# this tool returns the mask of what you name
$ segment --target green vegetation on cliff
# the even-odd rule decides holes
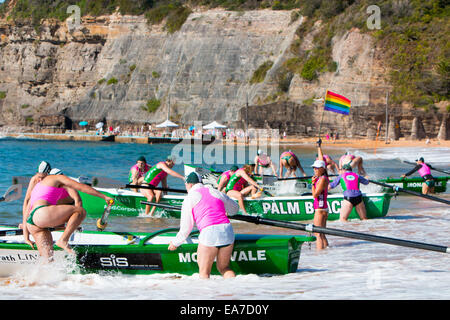
[[[301,2],[300,11],[308,19],[297,30],[298,39],[292,46],[292,51],[294,58],[289,59],[283,66],[289,70],[298,74],[305,80],[313,81],[324,71],[334,72],[337,66],[331,59],[331,41],[334,36],[341,34],[353,28],[358,28],[363,32],[370,34],[374,37],[376,46],[382,52],[385,63],[390,71],[386,76],[393,88],[391,98],[393,103],[410,102],[413,106],[429,109],[434,103],[449,99],[450,77],[450,5],[448,1],[442,0],[387,0],[381,1],[363,0],[359,1],[351,0],[344,1],[332,0],[312,0]],[[380,10],[381,25],[379,29],[370,30],[367,25],[367,21],[371,13],[367,13],[367,8],[372,5],[377,5]],[[315,32],[313,42],[314,46],[312,50],[304,51],[300,49],[302,40],[311,31]],[[318,20],[322,21],[319,26],[315,25]]]

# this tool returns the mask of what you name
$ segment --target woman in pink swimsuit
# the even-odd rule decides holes
[[[323,159],[323,155],[319,142],[318,151],[318,160],[316,160],[312,166],[314,170],[314,175],[312,179],[312,193],[314,200],[314,207],[315,211],[313,223],[316,226],[322,227],[326,227],[326,223],[328,215],[328,209],[327,196],[329,180],[326,170],[326,164]],[[324,249],[329,245],[325,234],[319,233],[315,233],[316,239],[316,248],[320,250]]]
[[[69,238],[85,218],[86,212],[76,194],[76,190],[95,196],[102,198],[108,203],[115,200],[102,194],[88,185],[79,183],[63,175],[47,175],[31,189],[29,188],[25,197],[23,215],[23,231],[25,242],[34,248],[34,245],[29,238],[30,232],[36,242],[36,246],[41,256],[51,261],[53,256],[53,239],[49,229],[67,223],[66,228],[61,236],[55,244],[69,253],[74,253],[68,244]],[[71,205],[65,204],[57,204],[60,200],[67,196],[67,194],[75,200],[75,204]]]

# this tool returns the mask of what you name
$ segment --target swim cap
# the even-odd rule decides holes
[[[146,163],[146,160],[144,156],[140,156],[137,160],[137,161],[141,161]]]
[[[347,170],[348,170],[352,171],[352,168],[350,164],[346,164],[342,166],[342,169]]]
[[[311,167],[316,168],[326,168],[326,165],[324,161],[320,160],[315,160],[315,161]]]
[[[52,175],[62,175],[63,173],[60,169],[56,168],[54,168],[50,170],[49,174]]]
[[[188,183],[194,184],[203,182],[202,181],[202,179],[200,175],[199,174],[195,172],[192,172],[185,178],[185,182]]]
[[[236,171],[240,168],[238,166],[234,165],[229,169],[232,171]]]
[[[38,173],[44,173],[48,174],[50,172],[51,168],[50,164],[48,162],[44,161],[43,161],[39,164],[38,169]]]

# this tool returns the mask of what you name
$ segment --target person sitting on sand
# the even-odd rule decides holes
[[[53,255],[53,240],[51,232],[48,228],[53,228],[67,223],[65,230],[55,244],[69,253],[74,253],[68,244],[68,242],[72,234],[82,222],[86,215],[85,209],[81,206],[81,202],[73,205],[63,204],[58,204],[58,201],[64,196],[69,195],[75,197],[76,191],[80,191],[90,195],[105,199],[107,204],[114,200],[89,186],[75,181],[63,175],[48,175],[35,185],[31,192],[27,191],[27,196],[25,197],[23,215],[23,231],[25,242],[34,248],[34,245],[29,238],[30,233],[33,237],[40,255],[50,261],[52,261]]]
[[[247,164],[242,168],[238,169],[231,177],[229,181],[225,190],[226,194],[231,197],[237,199],[240,207],[244,214],[247,214],[244,204],[243,198],[251,192],[252,198],[262,195],[256,191],[260,190],[261,193],[263,190],[250,176],[253,170],[251,165]]]
[[[254,160],[255,164],[255,168],[254,173],[256,174],[263,175],[264,173],[264,169],[266,169],[270,167],[272,170],[273,175],[276,176],[277,174],[275,166],[270,157],[260,149],[259,149],[256,156]]]
[[[427,194],[434,193],[435,181],[435,180],[431,173],[431,169],[434,169],[431,165],[424,162],[424,158],[420,156],[420,158],[415,160],[417,165],[412,169],[408,172],[400,176],[403,178],[412,174],[417,171],[420,175],[423,178],[424,182],[422,185],[422,194]]]
[[[217,181],[218,186],[217,189],[222,192],[225,192],[225,189],[232,175],[239,169],[238,166],[234,165],[230,168],[230,170],[223,172],[219,177]]]
[[[347,221],[348,218],[354,206],[361,220],[367,220],[366,210],[364,202],[362,198],[362,194],[360,190],[359,184],[362,183],[365,185],[369,185],[369,181],[360,175],[352,172],[352,168],[350,164],[345,164],[343,167],[343,172],[335,179],[330,183],[328,189],[333,189],[340,183],[343,190],[344,199],[341,204],[340,215],[340,221]]]
[[[153,166],[145,175],[141,185],[144,186],[150,186],[157,187],[161,181],[163,188],[167,188],[167,176],[170,175],[180,179],[184,181],[184,177],[178,173],[171,169],[175,164],[175,158],[169,155],[164,162],[162,161]],[[159,203],[160,199],[162,196],[162,191],[142,188],[141,192],[146,198],[148,202],[152,202],[155,197],[155,203]],[[146,205],[145,212],[146,215],[150,214],[152,217],[156,208],[157,207],[153,206],[150,212],[150,205]]]
[[[306,174],[302,167],[298,158],[291,150],[283,152],[280,156],[280,162],[279,160],[280,165],[279,178],[283,178],[283,168],[287,169],[286,177],[296,177],[296,172],[297,168],[302,172],[303,176],[306,176]]]
[[[367,177],[367,173],[363,167],[363,161],[362,157],[353,155],[349,152],[347,152],[340,158],[339,163],[339,169],[342,170],[343,166],[346,164],[350,164],[352,168],[358,167],[358,174]]]
[[[199,268],[199,278],[206,279],[210,277],[211,269],[215,261],[217,269],[225,279],[235,277],[234,271],[229,267],[235,239],[233,228],[227,216],[236,214],[239,210],[238,204],[226,195],[213,188],[203,185],[201,177],[195,172],[191,172],[186,178],[185,184],[188,193],[182,204],[180,223],[180,229],[175,239],[170,242],[168,249],[172,251],[176,250],[186,239],[189,235],[195,224],[200,232],[197,253],[197,261]]]

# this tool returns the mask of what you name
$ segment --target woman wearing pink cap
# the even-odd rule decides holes
[[[319,139],[318,146],[318,160],[315,161],[312,166],[314,170],[314,175],[312,178],[312,193],[314,200],[314,204],[313,204],[315,211],[313,223],[316,226],[322,227],[326,227],[326,223],[328,215],[328,208],[327,197],[329,180],[326,169],[326,164],[323,158],[323,154],[320,146],[321,142]],[[315,233],[316,241],[316,248],[320,250],[324,249],[329,245],[325,234],[319,233]]]

